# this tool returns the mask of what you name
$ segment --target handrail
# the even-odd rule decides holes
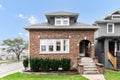
[[[117,64],[116,59],[117,61],[116,57],[115,57],[109,52],[108,54],[108,58],[112,64],[115,70],[116,70],[117,66]]]

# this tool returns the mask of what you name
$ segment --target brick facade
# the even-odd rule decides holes
[[[92,43],[90,44],[94,44],[94,30],[40,30],[38,29],[34,30],[36,29],[32,30],[33,29],[29,30],[30,34],[29,32],[30,36],[30,55],[31,57],[35,57],[50,58],[58,58],[56,59],[66,57],[66,58],[70,58],[72,61],[71,65],[73,65],[76,59],[76,58],[79,54],[79,45],[80,41],[84,40],[86,36],[86,40],[88,40]],[[53,54],[40,54],[40,39],[69,39],[70,41],[70,53],[66,53],[65,55],[65,53],[57,54],[59,53]],[[94,57],[94,45],[91,46],[91,51],[90,56],[93,57]]]

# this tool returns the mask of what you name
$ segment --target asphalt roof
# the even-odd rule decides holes
[[[113,23],[111,22],[116,23],[120,23],[120,19],[112,19],[112,15],[115,15],[113,14],[117,15],[116,14],[119,15],[120,15],[120,9],[119,9],[117,10],[116,10],[110,14],[105,17],[104,19],[95,21],[95,23],[104,23],[109,22]]]
[[[46,16],[53,15],[57,15],[55,16],[62,15],[66,16],[71,15],[75,15],[75,16],[80,14],[71,12],[61,11],[57,11],[59,12],[54,12],[45,14]]]
[[[117,35],[113,34],[108,34],[106,35],[102,35],[96,38],[98,40],[104,39],[107,38],[120,38],[120,34],[115,34]]]
[[[107,23],[105,22],[114,23],[120,23],[120,22],[119,18],[118,20],[112,19],[114,20],[98,20],[94,22],[97,23]]]
[[[51,25],[46,22],[44,23],[36,24],[28,26],[25,27],[26,30],[33,29],[91,29],[95,30],[99,28],[96,26],[94,26],[83,23],[78,22],[69,26],[59,26]]]

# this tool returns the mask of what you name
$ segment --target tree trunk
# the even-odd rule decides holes
[[[20,59],[20,55],[18,55],[16,54],[18,62]]]

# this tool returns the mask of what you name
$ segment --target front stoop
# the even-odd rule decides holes
[[[96,66],[96,65],[94,61],[92,58],[89,58],[89,57],[83,57],[80,59],[80,63],[78,63],[78,71],[80,74],[102,74],[102,71],[101,71],[103,68],[101,67],[101,65],[98,65]],[[100,66],[100,67],[99,67]]]

